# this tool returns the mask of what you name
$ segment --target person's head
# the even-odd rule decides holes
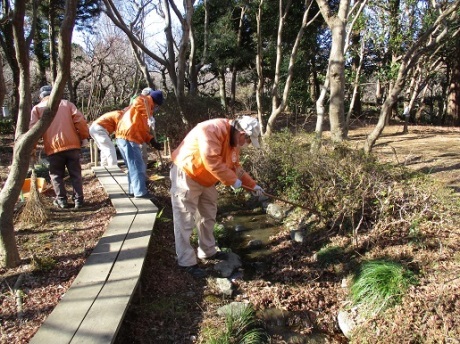
[[[151,90],[150,93],[149,93],[155,104],[156,105],[160,106],[163,104],[164,100],[163,94],[162,91],[158,90]]]
[[[260,131],[260,127],[259,122],[255,118],[248,116],[241,116],[234,121],[234,126],[236,130],[236,141],[239,147],[243,147],[250,143],[256,148],[260,148],[259,139]]]
[[[52,86],[48,85],[47,85],[40,87],[40,91],[39,96],[40,100],[50,95],[52,90]]]

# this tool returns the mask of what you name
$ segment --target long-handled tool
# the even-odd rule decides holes
[[[313,212],[313,210],[303,205],[286,200],[270,194],[264,191],[262,193],[266,196],[270,198],[278,200],[285,203],[290,204],[303,209],[308,210]],[[250,191],[258,191],[245,185],[242,185],[242,187]]]
[[[160,159],[160,162],[163,169],[164,166],[164,162],[162,157],[161,152],[158,148],[157,150],[158,154]]]

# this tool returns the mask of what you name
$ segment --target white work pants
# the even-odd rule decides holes
[[[218,194],[215,186],[205,187],[199,184],[188,177],[184,171],[173,165],[170,172],[171,184],[171,196],[173,215],[176,252],[179,266],[186,267],[197,264],[197,259],[194,248],[191,246],[190,239],[193,229],[197,228],[199,246],[198,249],[198,258],[202,259],[212,256],[217,252],[215,239],[213,231],[216,220]]]
[[[97,146],[100,150],[101,166],[112,166],[117,165],[117,156],[115,147],[106,129],[99,125],[94,123],[90,126],[89,131],[91,136],[94,140]]]

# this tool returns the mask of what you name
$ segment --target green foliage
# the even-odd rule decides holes
[[[329,247],[324,247],[319,250],[316,255],[317,256],[317,260],[320,264],[325,265],[327,265],[340,261],[343,256],[344,252],[343,248],[338,246],[327,246]]]
[[[236,314],[232,313],[226,315],[225,324],[225,329],[221,332],[211,335],[211,339],[206,342],[209,344],[229,344],[233,343],[248,344],[259,344],[268,342],[268,337],[265,331],[255,316],[253,309],[247,306],[244,310]]]
[[[32,264],[34,268],[34,269],[45,272],[54,269],[57,264],[57,263],[52,257],[46,256],[39,256],[33,255],[32,258]]]
[[[13,119],[11,118],[1,118],[0,121],[0,134],[4,135],[6,134],[10,134],[14,133],[14,126]]]
[[[359,271],[353,279],[351,290],[351,297],[354,304],[360,306],[364,313],[372,314],[376,314],[400,302],[402,297],[410,285],[416,284],[415,275],[398,263],[387,261],[381,261],[377,260],[363,263]]]
[[[222,242],[228,237],[228,232],[223,224],[215,223],[214,228],[214,236],[217,243]],[[190,240],[193,245],[197,245],[198,243],[198,237],[197,230],[196,226],[193,230]]]
[[[170,138],[170,143],[171,147],[177,147],[190,129],[200,122],[213,118],[224,117],[223,111],[219,100],[212,97],[199,97],[187,96],[184,100],[182,109],[179,109],[174,94],[168,94],[168,100],[160,107],[160,111],[155,115],[156,123],[156,133],[161,139]],[[189,125],[185,125],[180,114],[183,113]]]

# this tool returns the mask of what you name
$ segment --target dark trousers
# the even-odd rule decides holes
[[[73,189],[73,199],[75,200],[84,201],[83,191],[83,187],[80,158],[80,149],[74,149],[56,153],[48,156],[49,162],[50,162],[49,171],[52,185],[58,199],[67,200],[67,195],[64,178],[65,176],[65,170],[67,167]]]

